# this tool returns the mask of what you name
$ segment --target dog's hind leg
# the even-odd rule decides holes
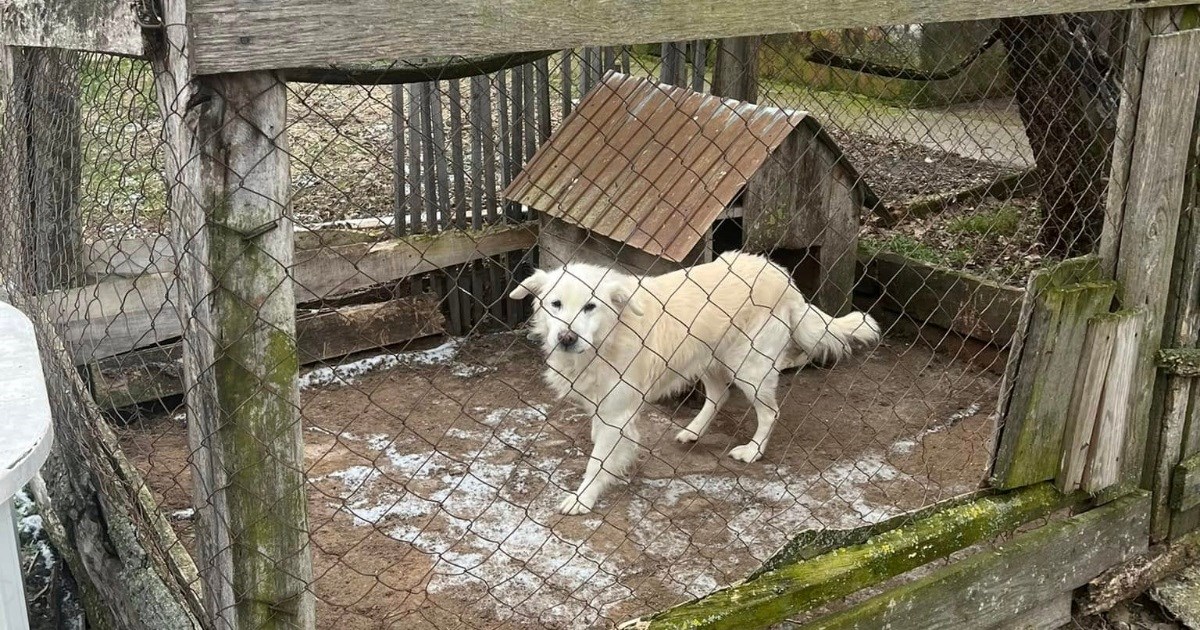
[[[676,440],[683,443],[694,442],[706,432],[713,419],[728,399],[730,383],[729,375],[723,368],[713,368],[701,375],[706,400],[701,410],[697,415],[687,426],[676,434]]]
[[[603,404],[597,414],[593,416],[592,432],[594,444],[583,479],[577,491],[567,496],[559,505],[559,511],[569,515],[586,513],[590,511],[603,491],[623,477],[630,466],[636,459],[639,440],[636,424],[637,413],[624,410],[614,413],[606,413]]]
[[[758,460],[764,452],[766,444],[778,415],[778,406],[776,397],[779,373],[775,367],[773,359],[767,358],[756,360],[750,358],[747,363],[735,376],[735,384],[752,403],[757,417],[757,425],[755,433],[749,443],[731,449],[730,456],[737,460],[749,463]]]

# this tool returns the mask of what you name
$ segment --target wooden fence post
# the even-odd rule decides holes
[[[716,95],[748,102],[756,102],[758,89],[758,54],[761,38],[756,36],[719,39],[716,44],[715,63],[711,92]]]
[[[314,628],[315,622],[302,439],[299,406],[294,287],[289,272],[293,259],[293,227],[288,210],[290,179],[285,125],[286,88],[273,73],[257,72],[196,78],[192,77],[183,0],[165,1],[163,40],[152,57],[166,143],[165,160],[173,242],[177,252],[184,337],[184,373],[196,512],[196,547],[208,616],[216,630],[247,628]]]
[[[1118,135],[1113,171],[1124,198],[1114,193],[1109,200],[1107,234],[1101,250],[1104,258],[1112,264],[1122,292],[1118,295],[1123,308],[1144,310],[1147,324],[1138,344],[1130,394],[1128,431],[1122,452],[1122,480],[1155,489],[1152,534],[1159,539],[1166,530],[1167,477],[1164,438],[1177,441],[1180,431],[1161,424],[1152,409],[1155,397],[1156,357],[1162,344],[1187,175],[1191,144],[1177,139],[1193,137],[1200,76],[1200,29],[1156,35],[1154,30],[1144,35],[1145,49],[1139,85],[1133,91],[1141,95],[1135,105],[1130,94],[1122,104],[1121,127],[1136,131]],[[1148,24],[1157,24],[1160,11],[1147,13]],[[1137,37],[1131,37],[1133,47],[1139,46]],[[1138,63],[1138,54],[1130,61]]]

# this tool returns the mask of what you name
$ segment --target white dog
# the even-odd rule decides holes
[[[622,477],[636,458],[639,437],[635,421],[644,404],[681,392],[698,379],[704,383],[706,402],[694,420],[675,437],[689,443],[703,434],[727,398],[731,383],[753,402],[758,424],[751,442],[731,449],[730,456],[747,463],[760,459],[778,413],[776,391],[780,369],[808,363],[810,359],[837,359],[848,354],[854,344],[874,344],[879,338],[879,327],[868,314],[857,312],[835,319],[808,304],[785,270],[761,256],[729,251],[713,262],[655,277],[636,277],[593,265],[572,263],[550,272],[538,270],[509,294],[514,300],[535,295],[535,312],[529,324],[542,340],[548,363],[543,376],[557,394],[572,401],[592,417],[593,450],[579,491],[565,498],[558,509],[566,514],[588,513],[603,490]]]

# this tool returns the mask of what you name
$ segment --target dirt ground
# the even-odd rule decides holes
[[[874,352],[831,369],[806,369],[783,378],[783,413],[764,459],[748,466],[725,456],[730,447],[745,441],[754,428],[747,404],[736,394],[709,433],[693,446],[674,443],[672,434],[697,411],[692,405],[660,406],[641,421],[645,447],[631,482],[605,496],[590,515],[563,518],[553,510],[565,491],[578,483],[590,444],[588,423],[572,409],[556,403],[539,382],[537,353],[523,337],[505,333],[318,370],[301,379],[320,628],[603,627],[704,594],[755,569],[797,531],[809,528],[846,528],[873,522],[976,488],[986,464],[998,377],[994,372],[931,352],[928,344],[891,337]],[[190,486],[182,414],[166,414],[124,426],[119,433],[129,456],[141,467],[187,544],[191,542]]]

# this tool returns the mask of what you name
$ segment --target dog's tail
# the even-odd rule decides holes
[[[806,301],[798,292],[790,310],[790,321],[793,338],[797,345],[814,360],[819,362],[836,361],[849,356],[856,346],[871,346],[878,343],[881,334],[879,325],[869,314],[857,311],[841,317],[834,318]]]

